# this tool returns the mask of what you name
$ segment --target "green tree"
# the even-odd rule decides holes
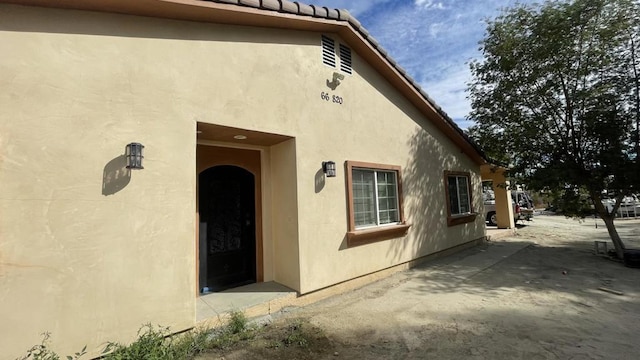
[[[640,168],[638,164],[640,128],[639,120],[640,98],[639,91],[640,53],[640,6],[636,0],[567,0],[549,1],[540,5],[517,5],[503,10],[497,18],[488,21],[485,38],[480,42],[483,59],[471,63],[473,79],[469,87],[472,110],[470,116],[476,123],[468,132],[496,160],[509,164],[512,174],[527,181],[529,188],[560,192],[567,203],[580,198],[580,193],[586,191],[600,217],[604,220],[619,257],[623,255],[624,245],[614,226],[614,216],[624,196],[639,190]],[[614,211],[608,211],[601,201],[606,191],[616,196]]]

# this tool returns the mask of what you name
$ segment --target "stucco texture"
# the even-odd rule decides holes
[[[484,219],[451,227],[447,226],[444,170],[466,171],[472,174],[473,210],[481,210],[479,167],[446,138],[424,116],[354,52],[353,75],[347,75],[334,92],[326,84],[336,70],[321,64],[320,33],[217,25],[75,11],[0,5],[0,192],[0,347],[15,357],[39,340],[39,333],[51,331],[54,348],[68,354],[87,344],[95,352],[105,340],[129,341],[144,322],[169,325],[176,331],[194,325],[196,290],[196,125],[206,123],[290,136],[294,139],[262,149],[263,242],[266,280],[276,280],[304,294],[484,236]],[[405,217],[412,225],[407,236],[351,248],[346,247],[347,213],[344,162],[350,160],[402,166]],[[144,170],[124,170],[124,145],[135,140],[145,145]],[[337,162],[338,176],[324,179],[320,164],[328,159]],[[341,105],[321,99],[321,91],[344,98]]]
[[[310,101],[301,117],[308,130],[295,134],[299,145],[298,164],[300,237],[301,291],[306,292],[455,246],[484,236],[484,222],[480,217],[471,223],[448,227],[444,178],[444,170],[462,171],[472,173],[473,209],[477,212],[481,207],[479,168],[379,75],[354,54],[354,74],[345,78],[334,93],[345,99],[342,106],[330,102]],[[404,211],[408,222],[412,225],[407,236],[347,249],[346,232],[347,215],[344,164],[346,160],[401,166],[404,195]],[[318,192],[314,191],[314,175],[323,160],[334,160],[338,165],[338,177],[326,179],[324,188]],[[333,71],[316,63],[317,71],[313,84],[321,84]]]

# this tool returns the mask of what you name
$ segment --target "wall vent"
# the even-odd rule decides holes
[[[351,49],[343,44],[339,44],[340,67],[341,71],[348,74],[352,74],[352,64]]]
[[[322,60],[325,65],[336,68],[335,47],[335,41],[327,36],[322,35],[321,39],[322,45]]]

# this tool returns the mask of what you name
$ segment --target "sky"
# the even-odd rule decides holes
[[[482,55],[479,49],[479,42],[484,36],[487,19],[496,17],[503,8],[512,6],[518,3],[531,4],[536,0],[307,0],[311,4],[349,10],[368,31],[382,46],[461,128],[465,129],[474,124],[466,118],[471,109],[466,90],[471,78],[469,63],[472,59],[481,59]]]

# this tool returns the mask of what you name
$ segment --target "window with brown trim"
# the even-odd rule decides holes
[[[449,226],[470,222],[474,221],[477,214],[473,212],[472,206],[471,183],[471,177],[469,172],[461,172],[445,171],[445,191],[447,199],[447,213],[448,217],[447,221]]]
[[[406,233],[410,225],[406,224],[403,213],[402,200],[401,168],[397,166],[350,161],[346,161],[346,172],[349,215],[349,227],[347,235],[348,245],[353,246],[379,241],[402,236]]]

